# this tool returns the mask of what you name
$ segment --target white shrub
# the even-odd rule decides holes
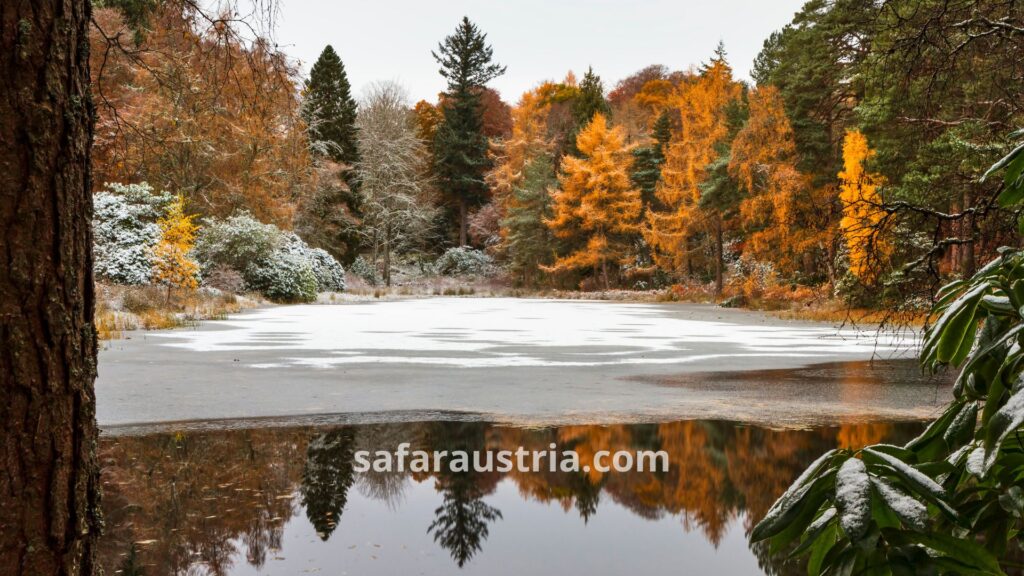
[[[149,283],[152,269],[151,250],[159,241],[160,229],[156,222],[173,197],[165,192],[157,193],[146,183],[125,185],[114,183],[106,185],[106,190],[95,194],[93,198],[94,260],[94,270],[98,278],[112,283],[135,285]]]
[[[260,222],[247,212],[241,211],[225,219],[211,218],[204,220],[203,226],[198,235],[194,251],[195,256],[206,273],[218,267],[227,267],[241,272],[254,263],[266,261],[278,250],[285,245],[286,237],[276,226]]]

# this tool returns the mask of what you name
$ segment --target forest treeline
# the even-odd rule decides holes
[[[611,85],[595,69],[539,82],[509,105],[488,83],[505,72],[500,57],[479,28],[466,18],[432,51],[447,87],[434,102],[412,103],[401,85],[374,83],[356,100],[340,55],[328,45],[304,80],[290,59],[259,33],[242,39],[233,23],[202,17],[188,2],[96,1],[91,58],[98,117],[93,158],[96,191],[108,183],[145,183],[183,197],[186,210],[201,218],[227,218],[239,212],[288,230],[349,266],[361,254],[388,283],[394,259],[433,259],[454,247],[462,257],[481,250],[500,265],[513,283],[530,287],[659,289],[729,296],[828,294],[858,305],[922,309],[941,281],[970,275],[1000,247],[1018,242],[1017,215],[994,202],[1000,184],[982,180],[983,171],[1012,148],[1011,132],[1024,122],[1024,15],[1016,1],[966,0],[951,2],[812,0],[767,40],[753,65],[751,83],[737,77],[722,44],[686,71],[653,64]]]

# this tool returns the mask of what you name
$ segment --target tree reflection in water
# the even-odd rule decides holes
[[[846,425],[812,430],[773,430],[722,422],[688,421],[656,424],[591,426],[526,429],[482,423],[441,422],[312,428],[270,428],[101,438],[106,532],[101,542],[100,561],[109,574],[127,565],[144,566],[146,575],[181,574],[229,574],[245,563],[258,569],[281,552],[284,526],[302,512],[325,543],[345,521],[345,508],[352,496],[381,501],[400,514],[408,482],[432,482],[440,501],[426,530],[460,568],[486,549],[485,542],[502,513],[487,501],[501,482],[513,482],[523,500],[554,504],[581,517],[581,525],[598,513],[605,498],[645,519],[678,518],[683,531],[698,531],[716,547],[732,522],[742,518],[747,532],[803,468],[828,448],[884,441],[901,442],[914,434],[920,426],[882,423]],[[411,450],[450,451],[547,450],[550,443],[578,452],[581,465],[591,465],[590,472],[453,472],[444,467],[438,473],[379,472],[353,473],[354,450],[393,451],[401,442],[410,442]],[[592,464],[598,450],[666,450],[671,465],[667,472],[599,473]],[[787,573],[800,568],[786,565],[759,546],[752,549],[766,573]],[[135,545],[138,558],[128,556]]]
[[[464,471],[451,471],[447,458],[437,472],[435,486],[443,496],[443,504],[435,509],[435,518],[428,529],[436,542],[449,551],[454,560],[460,568],[479,550],[489,534],[489,524],[502,517],[501,512],[483,501],[485,495],[492,493],[500,477],[497,473],[481,473],[471,469]],[[425,445],[431,451],[452,453],[458,451],[468,454],[483,453],[488,450],[486,435],[489,425],[479,422],[436,422],[426,425]]]
[[[318,536],[324,541],[328,539],[337,525],[347,500],[348,492],[354,481],[354,458],[356,430],[350,427],[344,427],[326,431],[316,435],[308,444],[301,485],[302,503],[305,508],[307,518],[316,530]]]

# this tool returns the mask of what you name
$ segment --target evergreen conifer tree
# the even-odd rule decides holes
[[[653,125],[651,136],[655,140],[649,145],[636,148],[633,151],[634,160],[630,175],[634,185],[640,190],[643,210],[644,214],[657,201],[655,191],[661,176],[661,168],[665,158],[664,153],[671,137],[671,130],[669,114],[667,110],[661,113]]]
[[[460,246],[467,243],[467,219],[469,209],[485,201],[488,189],[484,177],[491,164],[487,155],[488,142],[483,133],[480,94],[486,83],[505,72],[505,67],[492,62],[493,49],[486,43],[486,36],[465,16],[453,35],[447,36],[432,55],[441,67],[439,72],[448,83],[442,121],[436,132],[434,146],[435,169],[441,190],[448,200],[458,211]]]
[[[594,73],[592,68],[588,68],[579,86],[579,94],[573,104],[573,113],[576,124],[577,130],[581,130],[589,124],[595,114],[600,113],[608,117],[611,113],[610,105],[605,98],[603,84],[600,77]]]
[[[541,265],[549,264],[552,256],[552,237],[545,221],[551,217],[551,198],[549,189],[557,185],[554,170],[553,158],[548,154],[541,154],[533,159],[524,167],[522,182],[512,190],[513,196],[501,225],[506,232],[504,247],[507,251],[510,272],[516,275],[527,285],[535,283],[536,272]]]
[[[576,140],[579,133],[588,126],[595,115],[599,113],[607,118],[611,117],[611,108],[604,95],[604,88],[600,77],[594,73],[592,67],[589,67],[577,89],[572,103],[573,125],[572,132],[568,135],[569,143],[566,153],[579,157],[579,150],[576,145]]]
[[[311,69],[310,76],[304,87],[303,118],[307,124],[311,150],[318,160],[322,176],[318,185],[301,204],[296,223],[296,231],[310,244],[325,249],[345,265],[351,263],[357,254],[359,243],[357,226],[361,214],[357,179],[353,168],[359,161],[356,126],[357,104],[351,94],[351,87],[342,61],[332,46],[327,45]]]
[[[314,153],[351,166],[358,160],[355,122],[357,110],[357,105],[351,94],[351,89],[343,63],[331,45],[327,45],[311,69],[309,79],[305,84],[305,100],[303,108],[303,117],[309,127],[310,138]]]

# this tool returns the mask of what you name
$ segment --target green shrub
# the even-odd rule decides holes
[[[312,266],[308,260],[300,256],[284,252],[278,251],[266,259],[249,265],[244,272],[247,289],[259,292],[269,299],[280,303],[311,302],[316,299],[318,291],[317,280]]]
[[[343,292],[346,287],[344,267],[333,257],[326,250],[310,248],[297,234],[287,232],[284,236],[283,251],[305,260],[309,263],[316,278],[318,291],[331,292]]]
[[[440,275],[462,275],[489,276],[495,274],[497,270],[493,258],[485,253],[467,246],[449,249],[436,260],[433,267],[434,273]]]
[[[285,243],[285,236],[276,226],[260,222],[247,212],[241,211],[225,219],[211,218],[205,219],[198,235],[194,249],[194,255],[206,273],[218,267],[226,267],[241,271],[245,270],[254,263],[264,262]]]
[[[235,282],[231,270],[239,273],[245,289],[259,292],[269,299],[282,302],[303,302],[315,300],[318,291],[340,292],[345,289],[344,268],[325,250],[311,248],[296,234],[282,231],[273,225],[260,222],[244,210],[224,219],[211,218],[206,220],[197,240],[194,252],[203,269],[207,285],[230,289]],[[311,289],[309,282],[310,273],[313,279]]]
[[[369,286],[376,286],[379,281],[375,267],[368,262],[362,255],[358,255],[349,267],[349,270],[358,277],[364,280]]]

